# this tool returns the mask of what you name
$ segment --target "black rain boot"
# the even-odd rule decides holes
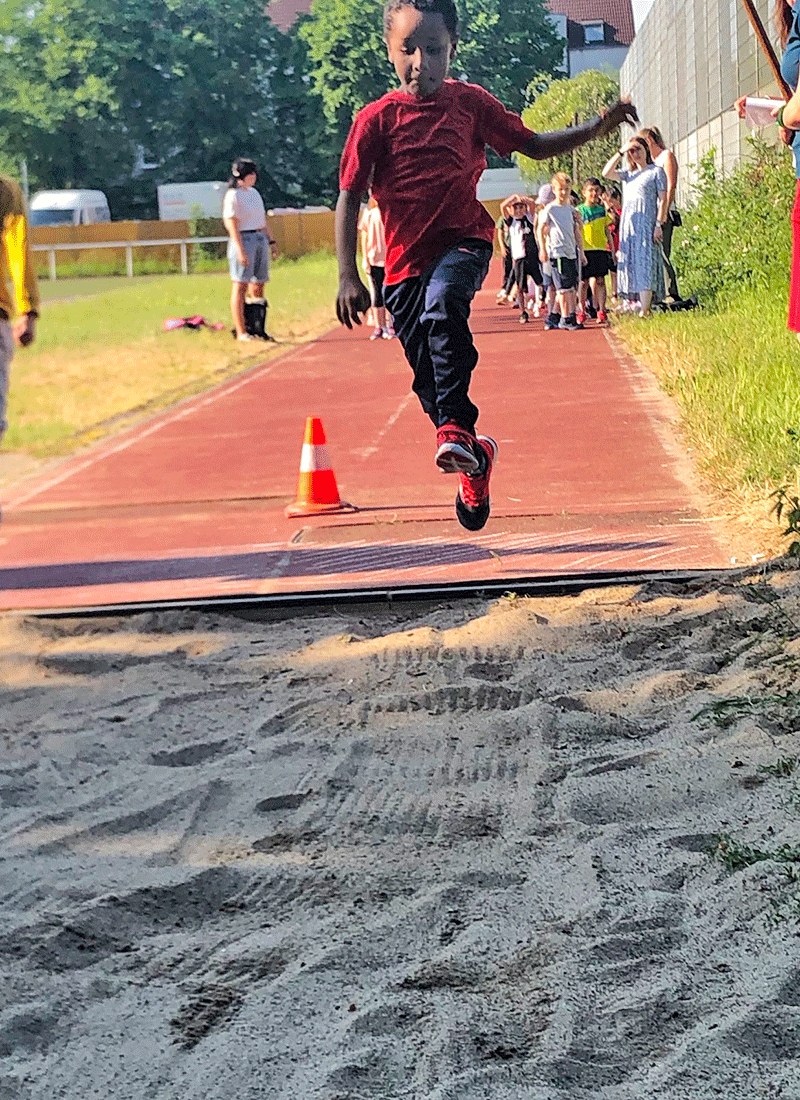
[[[257,299],[252,301],[251,305],[253,310],[254,324],[253,335],[262,340],[274,342],[274,338],[266,332],[266,323],[268,307],[268,302],[264,299]]]
[[[259,337],[258,324],[259,317],[258,314],[258,301],[246,298],[244,304],[244,315],[245,329],[246,333],[254,337]]]

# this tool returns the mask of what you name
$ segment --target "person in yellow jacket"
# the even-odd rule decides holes
[[[0,440],[6,429],[6,405],[10,365],[15,345],[23,347],[32,343],[35,338],[39,299],[36,277],[32,265],[24,203],[20,187],[11,179],[0,174],[0,235],[2,242],[0,249]]]

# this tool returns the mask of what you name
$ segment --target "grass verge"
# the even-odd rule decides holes
[[[336,265],[331,254],[320,253],[295,261],[280,261],[274,265],[268,291],[270,303],[269,328],[281,343],[277,345],[236,344],[227,329],[220,331],[162,330],[165,318],[202,314],[207,320],[229,322],[230,279],[224,274],[57,281],[44,285],[43,310],[36,344],[14,356],[9,404],[9,429],[2,448],[40,459],[66,454],[194,393],[200,392],[298,343],[314,338],[335,324],[332,305],[336,289]]]
[[[749,507],[765,520],[771,507],[770,494],[781,485],[796,493],[800,487],[800,388],[797,384],[800,356],[797,338],[786,329],[786,288],[784,283],[765,292],[744,288],[715,308],[657,315],[646,321],[622,316],[615,321],[615,329],[630,351],[650,368],[679,407],[685,444],[710,495],[727,511],[739,513]]]

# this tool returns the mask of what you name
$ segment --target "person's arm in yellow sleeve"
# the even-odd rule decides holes
[[[19,346],[27,346],[34,341],[39,308],[39,293],[28,238],[27,222],[21,190],[13,181],[5,180],[10,192],[10,205],[3,222],[3,241],[9,274],[13,285],[18,314],[12,325],[14,340]]]

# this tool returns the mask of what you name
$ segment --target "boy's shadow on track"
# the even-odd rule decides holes
[[[403,570],[419,570],[484,562],[494,568],[498,559],[532,556],[641,551],[664,548],[669,544],[662,540],[587,541],[583,543],[557,543],[492,551],[470,543],[412,544],[398,546],[317,548],[289,547],[257,552],[188,557],[167,557],[151,560],[81,561],[50,565],[24,566],[0,569],[0,591],[55,589],[120,584],[137,584],[219,578],[231,581],[263,582],[275,579],[369,573]]]

